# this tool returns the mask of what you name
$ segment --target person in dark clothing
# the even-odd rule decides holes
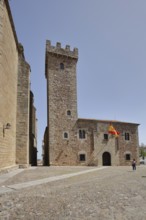
[[[135,159],[133,159],[132,164],[133,171],[134,170],[136,170],[136,163]]]

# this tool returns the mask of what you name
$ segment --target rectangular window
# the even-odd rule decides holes
[[[80,157],[80,161],[85,161],[86,160],[85,155],[86,154],[80,154],[79,157]]]
[[[130,134],[129,133],[125,133],[125,140],[130,140]]]
[[[85,130],[79,130],[79,138],[81,139],[85,139],[85,133],[86,135]]]
[[[125,159],[129,161],[131,159],[130,154],[126,154],[125,157]]]
[[[108,134],[104,134],[104,140],[108,140]]]

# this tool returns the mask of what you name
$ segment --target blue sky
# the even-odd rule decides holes
[[[72,50],[76,46],[79,50],[79,58],[77,68],[77,83],[78,105],[78,116],[81,118],[89,118],[115,120],[139,123],[139,143],[146,143],[146,99],[145,101],[146,92],[146,15],[145,11],[146,7],[146,1],[144,0],[57,0],[27,0],[23,1],[17,0],[11,0],[10,5],[19,42],[23,44],[25,52],[25,57],[31,67],[31,88],[35,96],[35,105],[37,109],[38,127],[38,157],[41,158],[41,148],[44,132],[47,122],[47,107],[45,69],[45,49],[46,39],[51,40],[52,45],[56,46],[56,42],[61,42],[63,49],[66,45],[70,45]]]

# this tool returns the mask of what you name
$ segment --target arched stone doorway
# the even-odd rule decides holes
[[[102,162],[103,166],[111,166],[111,154],[108,152],[104,152],[102,156]]]

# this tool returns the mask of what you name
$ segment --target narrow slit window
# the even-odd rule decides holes
[[[62,63],[60,63],[60,69],[63,70],[64,70],[64,64]]]
[[[68,139],[68,133],[66,132],[64,132],[64,139]]]
[[[125,133],[125,140],[130,140],[130,134],[129,133]]]

